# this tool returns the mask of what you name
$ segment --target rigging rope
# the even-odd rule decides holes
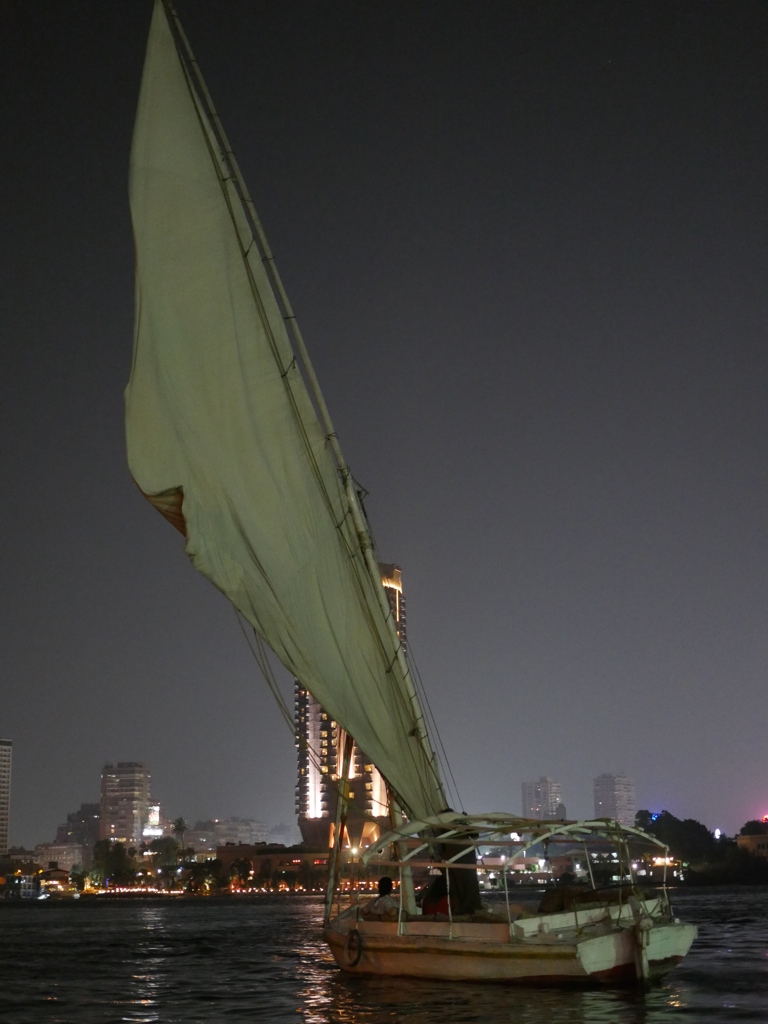
[[[420,699],[425,709],[426,715],[429,721],[429,730],[436,741],[436,748],[435,753],[442,768],[446,784],[452,792],[458,807],[465,813],[466,812],[447,754],[429,699],[427,691],[422,679],[414,656],[412,652],[412,644],[409,640],[407,657]]]
[[[235,615],[248,647],[256,662],[277,704],[282,717],[295,737],[302,741],[311,764],[321,773],[321,753],[310,745],[305,736],[300,736],[292,713],[285,701],[269,660],[269,649],[260,634],[248,624],[239,611],[235,608]],[[365,820],[372,821],[376,820],[357,799],[348,795],[347,800],[360,814]],[[328,786],[338,798],[341,780],[326,775],[325,779]],[[251,639],[251,634],[254,638],[255,646]]]
[[[297,735],[293,716],[280,692],[274,673],[270,664],[266,648],[263,639],[255,629],[246,630],[240,612],[233,606],[238,623],[242,633],[277,704],[281,714],[292,734]],[[251,645],[251,632],[255,640],[256,649]]]

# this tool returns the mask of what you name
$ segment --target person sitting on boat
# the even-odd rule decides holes
[[[378,882],[378,896],[369,902],[362,910],[362,915],[367,918],[395,919],[399,911],[399,904],[391,895],[393,884],[391,877],[382,875]]]
[[[437,914],[448,915],[449,909],[446,875],[442,872],[435,876],[432,881],[419,895],[418,899],[424,915],[432,915]]]

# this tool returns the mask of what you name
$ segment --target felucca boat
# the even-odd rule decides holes
[[[337,963],[345,970],[362,973],[552,985],[645,983],[659,978],[683,959],[696,935],[696,928],[673,917],[666,886],[649,898],[637,887],[633,865],[641,851],[650,847],[666,865],[668,858],[667,846],[642,831],[608,820],[571,822],[533,821],[498,813],[474,816],[446,812],[426,821],[408,821],[382,838],[363,853],[364,862],[400,872],[402,899],[388,919],[368,914],[366,903],[353,902],[326,923],[325,934]],[[585,884],[550,888],[537,908],[518,903],[522,888],[510,888],[516,863],[532,853],[549,858],[555,849],[568,851],[575,867],[574,852],[578,854]],[[506,851],[502,864],[503,902],[497,887],[495,902],[483,906],[471,896],[483,858],[475,853],[484,847]],[[425,913],[409,899],[408,879],[419,870],[440,871],[447,897],[443,913]],[[607,865],[618,886],[601,889],[595,878]]]
[[[519,853],[533,843],[614,838],[620,845],[649,838],[611,822],[531,823],[506,815],[465,816],[450,812],[417,693],[380,579],[376,552],[354,478],[342,452],[297,323],[249,193],[170,0],[155,0],[132,147],[130,197],[136,247],[136,327],[132,374],[125,394],[129,469],[142,492],[183,535],[192,564],[220,589],[287,668],[329,712],[346,734],[325,934],[338,964],[346,971],[444,978],[555,983],[649,979],[678,963],[693,941],[696,929],[673,918],[665,892],[648,900],[632,886],[604,896],[593,885],[558,910],[522,915],[507,901],[492,914],[481,907],[475,850],[485,842],[511,844]],[[393,830],[364,855],[373,863],[378,857],[401,882],[396,920],[371,920],[356,903],[332,916],[345,814],[351,736],[382,773],[390,795]],[[446,914],[421,914],[413,894],[413,873],[428,858],[442,874],[449,892]]]

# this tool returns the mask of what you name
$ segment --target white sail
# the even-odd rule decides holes
[[[337,462],[297,365],[280,308],[242,203],[235,176],[213,129],[213,117],[179,52],[162,1],[156,0],[142,84],[131,158],[130,198],[137,254],[135,350],[131,378],[125,395],[130,472],[143,492],[185,532],[187,552],[195,566],[223,592],[271,646],[285,666],[300,679],[373,760],[411,816],[428,817],[443,809],[445,800],[396,635],[384,613],[374,559],[363,550]]]

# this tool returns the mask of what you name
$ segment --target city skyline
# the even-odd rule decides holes
[[[39,834],[30,842],[8,844],[15,848],[31,847],[41,850],[85,850],[89,861],[94,844],[101,840],[121,842],[128,846],[138,847],[162,836],[171,835],[181,816],[168,815],[151,791],[151,773],[147,765],[141,762],[130,761],[105,764],[100,771],[100,800],[93,802],[82,802],[76,811],[66,812],[66,821],[57,825],[54,832],[44,837]],[[289,841],[298,830],[282,822],[269,825],[258,819],[233,815],[228,817],[193,817],[187,824],[185,844],[194,845],[199,840],[201,848],[215,849],[217,845],[265,842],[270,835],[279,835]],[[0,740],[0,825],[3,808],[8,808],[10,789],[9,750],[13,747],[9,740]],[[78,855],[72,863],[82,863]]]
[[[218,9],[179,0],[180,15],[257,206],[313,360],[345,456],[361,486],[381,557],[407,567],[410,645],[465,809],[515,809],[521,781],[547,773],[564,784],[569,815],[592,815],[591,781],[608,766],[620,766],[636,783],[638,805],[697,819],[729,833],[767,812],[765,586],[768,423],[765,272],[768,229],[762,156],[767,144],[764,58],[768,7],[752,3],[617,5],[611,2],[460,5],[254,5],[234,0]],[[151,7],[83,1],[76,6],[15,4],[9,15],[2,226],[6,276],[0,324],[6,352],[0,407],[4,534],[10,542],[0,594],[5,693],[2,732],[14,741],[11,843],[52,836],[64,813],[93,794],[94,768],[123,758],[150,763],[162,798],[185,817],[239,815],[293,821],[296,751],[229,605],[189,564],[181,538],[142,500],[126,470],[122,394],[130,372],[133,328],[133,243],[127,208],[128,157]],[[292,703],[292,678],[277,673],[285,702]]]
[[[9,843],[9,848],[36,848],[42,858],[81,863],[80,856],[70,853],[74,849],[86,852],[86,862],[96,840],[105,838],[138,847],[160,836],[172,835],[181,816],[165,813],[151,793],[151,773],[146,765],[134,761],[105,764],[101,771],[101,801],[81,804],[78,810],[66,814],[66,822],[57,826],[53,838],[37,837],[26,843]],[[302,841],[309,847],[325,847],[332,834],[332,820],[335,815],[338,729],[314,699],[297,683],[296,722],[300,735],[306,728],[305,704],[311,704],[317,714],[317,724],[327,727],[327,737],[315,736],[317,766],[324,766],[332,782],[317,792],[322,804],[315,815],[306,816],[307,796],[300,800],[305,759],[298,748],[295,816],[288,825],[283,821],[269,825],[260,819],[235,815],[217,818],[191,817],[187,824],[185,844],[202,851],[229,844],[268,842],[273,835],[277,841],[291,843]],[[375,840],[386,820],[384,783],[374,766],[365,764],[365,754],[354,745],[352,784],[363,785],[378,776],[380,788],[374,793],[361,791],[361,798],[355,800],[348,824],[351,843],[365,845]],[[635,784],[623,774],[603,772],[592,781],[594,818],[611,817],[626,825],[634,824],[636,811],[644,810],[658,815],[668,807],[642,807],[635,799]],[[544,775],[533,781],[521,783],[523,817],[572,821],[563,803],[563,784]],[[3,808],[10,804],[10,740],[0,740],[0,825]],[[397,584],[401,584],[398,566],[382,566],[382,570],[398,569]],[[717,827],[704,820],[702,824],[715,834]],[[398,603],[405,604],[399,585]],[[682,809],[680,819],[692,818]],[[376,815],[376,806],[384,810]],[[303,816],[314,820],[302,822]]]

